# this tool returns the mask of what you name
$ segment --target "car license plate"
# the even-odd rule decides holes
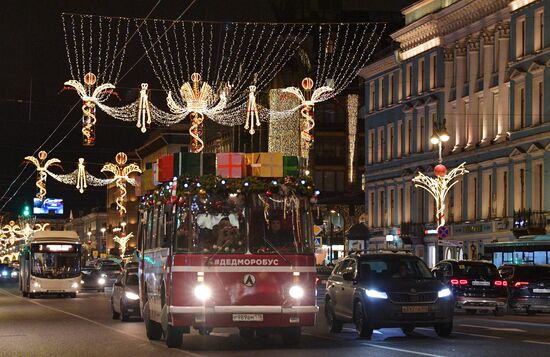
[[[550,293],[550,289],[540,289],[536,288],[538,289],[533,289],[533,292],[536,293]]]
[[[233,317],[233,321],[238,322],[261,321],[259,322],[263,321],[263,314],[233,314],[232,319]]]
[[[490,286],[490,282],[488,281],[472,281],[472,285],[477,286]]]
[[[427,313],[428,311],[428,306],[402,306],[402,313]]]

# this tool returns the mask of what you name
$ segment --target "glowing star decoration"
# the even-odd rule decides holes
[[[27,223],[22,224],[25,226],[21,230],[22,239],[24,239],[25,243],[27,243],[32,235],[36,232],[41,231],[43,231],[51,224],[47,223],[42,224],[36,223],[32,224],[35,228],[31,228],[31,227],[31,223]]]
[[[96,87],[95,86],[97,79],[96,74],[89,72],[84,75],[84,84],[74,80],[67,81],[63,84],[74,88],[82,100],[83,101],[82,110],[83,114],[82,123],[82,135],[83,133],[82,144],[85,146],[93,146],[95,143],[95,125],[97,120],[96,115],[96,104],[105,101],[115,87],[113,84],[109,83],[102,84]]]
[[[313,136],[312,131],[315,125],[314,116],[314,107],[315,103],[320,101],[321,96],[325,93],[333,91],[331,87],[327,86],[323,86],[316,89],[312,92],[312,90],[314,83],[312,79],[307,77],[302,80],[301,84],[304,91],[301,90],[295,87],[288,87],[282,90],[284,92],[292,94],[300,100],[301,104],[301,113],[303,120],[301,124],[301,156],[305,158],[309,158],[309,152],[313,144]]]
[[[38,158],[31,156],[27,156],[23,159],[30,162],[35,165],[38,174],[36,184],[38,191],[36,197],[40,199],[40,200],[44,200],[47,192],[46,188],[47,170],[51,165],[60,165],[60,160],[56,158],[53,158],[46,161],[47,155],[47,151],[40,151],[38,154]]]
[[[260,127],[261,123],[260,122],[259,114],[256,102],[256,98],[255,94],[256,90],[256,86],[251,85],[253,86],[249,86],[249,94],[246,113],[245,130],[249,130],[249,132],[252,136],[255,132],[254,126]]]
[[[151,111],[150,104],[148,98],[148,83],[142,83],[141,85],[140,96],[138,106],[137,124],[135,125],[139,128],[141,128],[141,132],[144,133],[146,132],[146,125],[151,125]]]
[[[215,115],[221,112],[225,107],[227,102],[226,89],[222,90],[218,97],[216,96],[211,86],[207,83],[201,81],[201,76],[198,72],[191,75],[191,82],[186,82],[181,86],[180,91],[181,98],[186,105],[182,105],[175,100],[170,91],[167,98],[167,103],[172,113],[184,115],[190,112],[191,125],[189,129],[189,133],[191,137],[190,151],[194,153],[198,153],[202,151],[204,147],[204,141],[201,139],[203,128],[204,115]]]
[[[131,232],[127,235],[123,232],[122,232],[120,237],[116,235],[113,237],[113,241],[119,244],[121,249],[121,256],[124,256],[126,251],[128,242],[133,238],[133,233]]]
[[[430,193],[435,200],[436,206],[437,229],[445,225],[445,219],[444,215],[445,211],[445,198],[450,189],[458,182],[458,178],[469,172],[465,168],[465,162],[453,169],[447,174],[445,166],[441,164],[437,165],[435,170],[436,176],[435,178],[429,177],[420,172],[412,179],[416,187],[422,188]]]
[[[125,201],[127,193],[126,186],[127,182],[133,185],[136,183],[128,177],[132,173],[141,173],[139,166],[134,163],[129,164],[125,166],[127,160],[127,156],[124,152],[120,152],[115,156],[116,164],[111,163],[107,163],[102,167],[101,172],[109,172],[114,175],[115,183],[119,190],[119,194],[116,198],[116,202],[118,210],[119,210],[120,216],[124,216],[126,213]]]

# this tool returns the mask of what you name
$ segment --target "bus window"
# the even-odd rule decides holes
[[[176,223],[175,246],[175,251],[185,252],[189,252],[191,249],[191,245],[192,241],[190,238],[190,225],[189,214],[187,214],[186,208],[179,207],[177,211]]]

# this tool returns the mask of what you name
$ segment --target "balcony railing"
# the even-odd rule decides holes
[[[545,230],[546,220],[544,212],[539,211],[525,210],[514,211],[513,221],[513,225],[512,230],[515,236],[518,237],[528,235],[543,235],[547,232]]]

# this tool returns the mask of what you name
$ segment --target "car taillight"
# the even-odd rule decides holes
[[[504,280],[503,281],[497,280],[494,282],[495,287],[496,286],[501,286],[506,287],[508,286],[508,282]]]
[[[516,282],[514,285],[514,287],[520,287],[529,285],[529,282]]]
[[[468,280],[464,279],[451,279],[450,281],[452,285],[466,285],[468,284]]]

